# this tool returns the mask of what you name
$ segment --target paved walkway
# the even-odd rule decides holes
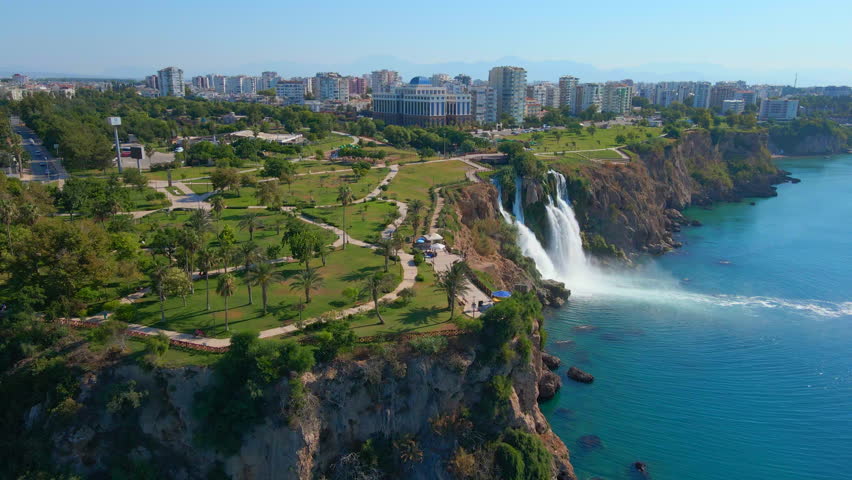
[[[620,161],[609,159],[599,159],[583,154],[604,151],[614,151],[621,157],[622,161],[630,162],[630,157],[620,150],[625,146],[618,146],[614,147],[595,149],[582,150],[551,152],[541,152],[535,153],[535,155],[542,156],[548,156],[559,155],[563,153],[570,154],[578,154],[592,161],[599,162],[616,162],[620,163]]]

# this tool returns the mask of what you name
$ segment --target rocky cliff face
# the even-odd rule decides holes
[[[55,462],[91,478],[104,474],[105,462],[119,454],[153,467],[158,478],[200,479],[217,470],[235,479],[326,478],[354,478],[335,474],[348,468],[345,457],[375,435],[413,439],[423,453],[422,460],[407,463],[405,479],[454,479],[446,467],[460,441],[457,433],[439,432],[430,421],[475,407],[496,374],[508,377],[513,386],[505,416],[498,423],[500,428],[516,428],[539,436],[553,455],[553,478],[575,479],[566,447],[553,433],[537,405],[539,381],[549,373],[542,363],[540,352],[534,350],[530,362],[518,358],[505,364],[485,364],[477,361],[475,350],[460,340],[439,356],[418,355],[402,347],[366,358],[337,361],[303,375],[308,400],[298,416],[288,423],[283,414],[289,395],[287,378],[262,393],[268,399],[264,420],[245,437],[239,453],[227,457],[195,446],[193,431],[201,420],[192,415],[193,396],[212,381],[212,370],[200,367],[146,371],[136,366],[122,366],[86,375],[79,401],[84,407],[53,436]],[[135,381],[137,390],[149,392],[139,408],[129,414],[110,413],[102,404],[110,389],[129,380]]]
[[[767,135],[763,133],[724,133],[715,138],[707,131],[685,132],[682,138],[667,145],[640,154],[638,159],[626,164],[612,163],[587,165],[571,169],[559,169],[568,177],[569,192],[578,219],[587,239],[598,236],[605,242],[629,253],[643,252],[661,253],[679,245],[671,237],[687,220],[678,212],[689,205],[706,205],[719,201],[738,201],[745,197],[767,197],[776,195],[774,185],[790,179],[772,164],[767,146]]]

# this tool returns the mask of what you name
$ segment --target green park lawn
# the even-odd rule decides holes
[[[431,201],[429,193],[429,188],[465,180],[465,172],[471,167],[460,161],[454,160],[450,161],[418,165],[407,165],[400,168],[398,173],[388,186],[387,194],[388,198],[401,200],[407,202],[418,199],[429,205]]]
[[[373,201],[349,205],[346,210],[347,233],[353,238],[364,241],[373,242],[388,225],[388,215],[397,210],[397,206],[386,202]],[[343,206],[321,208],[308,208],[301,210],[305,215],[315,218],[321,221],[342,228],[343,212]]]
[[[313,155],[313,152],[317,149],[322,149],[327,154],[330,150],[338,148],[341,146],[351,144],[352,140],[350,136],[336,134],[332,133],[326,137],[316,142],[303,146],[303,155]]]
[[[387,174],[388,168],[372,168],[362,178],[358,179],[350,172],[338,172],[296,176],[292,185],[282,184],[281,189],[283,202],[290,205],[300,203],[314,203],[318,205],[329,205],[337,203],[338,189],[340,185],[346,184],[350,186],[354,198],[359,199],[364,197],[374,189]],[[241,207],[254,206],[260,204],[255,197],[255,188],[251,187],[240,188],[239,196],[234,192],[225,192],[221,194],[225,199],[227,207]]]
[[[372,310],[357,316],[351,323],[352,330],[360,337],[384,334],[396,334],[412,332],[424,332],[443,329],[454,328],[454,324],[450,321],[445,294],[434,287],[435,275],[430,265],[424,263],[417,268],[424,281],[415,283],[414,289],[416,293],[415,297],[407,306],[398,301],[381,308],[382,315],[385,321],[384,325],[378,323],[378,319]],[[457,308],[456,315],[462,314]]]
[[[239,221],[250,213],[260,213],[264,228],[254,231],[254,242],[263,247],[280,245],[281,235],[277,233],[276,222],[281,222],[281,228],[286,217],[283,213],[270,212],[266,210],[226,209],[219,220],[213,222],[217,233],[227,224],[234,231],[238,246],[245,242],[249,241],[249,233],[239,228]],[[137,226],[137,230],[146,237],[146,241],[149,241],[158,226],[182,227],[190,217],[190,212],[176,211],[172,212],[156,212],[142,218]],[[309,229],[315,230],[327,245],[333,243],[336,237],[332,232],[306,223]],[[285,246],[281,251],[280,256],[289,256],[289,249]],[[218,241],[211,235],[212,244],[217,245]]]
[[[661,129],[654,127],[622,126],[614,126],[608,129],[598,128],[593,136],[584,129],[580,135],[571,134],[566,130],[551,130],[547,132],[538,132],[507,136],[506,139],[523,141],[535,141],[536,145],[531,146],[537,152],[571,151],[576,150],[585,150],[607,148],[619,146],[615,139],[618,135],[629,136],[630,132],[635,133],[637,140],[646,140],[649,133],[652,137],[661,135]],[[556,132],[561,132],[561,136],[557,143]],[[534,140],[533,135],[541,135],[540,139]]]
[[[148,295],[138,302],[137,322],[146,325],[181,332],[192,333],[197,329],[203,330],[206,336],[222,338],[230,335],[225,329],[224,298],[215,293],[217,278],[211,276],[210,283],[211,311],[206,310],[206,283],[204,279],[194,281],[195,293],[187,298],[185,307],[181,298],[168,298],[165,302],[166,321],[160,321],[160,305],[156,295]],[[229,299],[229,314],[230,333],[249,331],[261,331],[297,321],[299,316],[298,307],[300,297],[304,298],[304,291],[291,289],[292,277],[304,268],[300,263],[286,263],[275,268],[283,275],[285,281],[271,286],[268,293],[269,301],[269,313],[263,316],[260,287],[253,287],[254,304],[249,305],[247,289],[242,272],[236,273],[238,286],[237,293]],[[302,315],[304,319],[315,317],[323,313],[352,306],[343,298],[342,291],[346,288],[360,286],[367,275],[382,271],[384,258],[369,248],[350,246],[343,250],[337,250],[327,256],[327,265],[323,267],[319,259],[312,260],[311,266],[317,269],[324,281],[322,287],[312,293],[312,302],[304,304]],[[401,277],[398,266],[392,270],[395,276],[393,284],[397,286]]]
[[[158,199],[148,200],[145,196],[153,197],[157,192],[154,188],[146,187],[141,191],[134,188],[129,188],[130,211],[153,210],[168,207],[170,204],[167,199]]]

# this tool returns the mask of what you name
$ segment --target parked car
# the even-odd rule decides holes
[[[177,147],[174,150],[175,153],[182,153],[184,151],[183,147],[179,147],[181,146]]]

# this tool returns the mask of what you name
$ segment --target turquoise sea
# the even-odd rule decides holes
[[[652,479],[822,480],[852,479],[852,154],[829,158],[784,159],[777,163],[803,182],[778,186],[778,197],[687,211],[688,216],[702,221],[703,227],[685,227],[679,237],[685,247],[646,263],[635,273],[611,276],[612,292],[573,295],[570,304],[548,317],[548,351],[562,358],[563,388],[554,399],[541,406],[555,430],[569,448],[579,480],[637,478],[629,464],[638,460],[646,463]],[[577,384],[563,374],[573,364],[597,377],[592,385]],[[600,448],[581,446],[578,437],[595,434],[601,441]]]

